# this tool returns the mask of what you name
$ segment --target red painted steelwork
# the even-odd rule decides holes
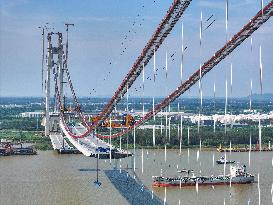
[[[230,41],[214,54],[214,56],[205,63],[203,65],[201,68],[201,73],[202,77],[207,73],[234,50],[238,46],[246,39],[273,15],[273,0],[269,3],[261,10],[236,34],[230,40]],[[150,119],[159,112],[167,106],[173,101],[181,95],[197,82],[200,78],[200,69],[198,68],[196,72],[185,82],[180,86],[159,104],[155,107],[154,111],[149,111],[141,120],[137,121],[135,125],[130,127],[126,130],[122,132],[112,135],[111,138],[115,138],[122,135],[126,134],[134,128],[140,126],[144,122]],[[110,136],[104,136],[97,134],[98,138],[110,138]]]
[[[260,11],[236,34],[230,40],[230,41],[214,54],[214,56],[201,66],[201,78],[234,50],[238,46],[246,39],[273,15],[273,0],[272,0]],[[104,136],[97,133],[97,137],[102,138],[115,138],[122,135],[126,134],[134,128],[140,126],[144,122],[150,119],[159,112],[167,106],[177,98],[185,92],[192,86],[200,79],[200,69],[198,68],[196,72],[185,82],[180,86],[159,104],[155,107],[154,111],[148,112],[142,119],[138,121],[132,126],[122,132],[120,132],[111,136]],[[121,86],[101,114],[105,117],[109,111],[113,111],[109,108],[113,105],[112,100],[115,99],[116,94],[121,93]],[[91,128],[87,132],[79,136],[75,136],[75,138],[80,138],[84,137],[91,132]],[[134,71],[134,66],[127,75],[127,76],[132,74],[130,73]],[[171,8],[179,1],[175,1]],[[124,82],[126,82],[125,78],[122,85],[124,89]],[[143,49],[145,50],[147,46]]]
[[[134,82],[141,73],[143,69],[143,64],[146,65],[154,55],[154,51],[158,49],[177,22],[189,5],[192,0],[174,0],[166,15],[163,19],[151,38],[134,64],[111,99],[101,112],[99,116],[101,120],[93,127],[95,128],[101,124],[107,117],[111,113],[115,106],[124,95]]]

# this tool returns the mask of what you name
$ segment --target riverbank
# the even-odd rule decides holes
[[[43,132],[39,131],[26,131],[8,130],[0,130],[0,139],[4,139],[11,140],[14,142],[19,142],[24,143],[33,144],[34,148],[38,150],[51,150],[53,149],[51,143],[50,138],[44,136]]]
[[[7,130],[0,130],[0,139],[7,139],[16,142],[28,143],[33,144],[34,148],[38,150],[51,150],[53,149],[51,143],[50,138],[45,136],[43,131],[29,131]],[[136,149],[165,149],[165,144],[166,143],[156,144],[156,146],[146,145],[142,143],[140,144],[136,143],[135,146]],[[220,143],[216,145],[203,144],[202,142],[202,150],[207,151],[215,151],[220,145],[225,145]],[[122,149],[132,149],[135,147],[130,139],[127,147],[127,141],[125,136],[123,139],[122,137]],[[185,142],[181,147],[181,149],[196,149],[200,148],[200,146],[199,142],[195,144],[185,145]],[[238,144],[232,143],[232,147],[238,149],[245,148],[249,148],[249,143],[243,144]],[[180,146],[176,144],[172,144],[168,143],[166,145],[166,149],[171,150],[169,149],[174,149],[179,150]],[[117,139],[112,141],[112,142],[115,147],[119,147],[120,145],[119,139]],[[261,147],[268,147],[268,144],[263,143]],[[224,146],[228,149],[229,145],[230,144],[228,144]],[[148,135],[147,137],[148,139],[152,136]],[[253,146],[255,142],[253,139]]]

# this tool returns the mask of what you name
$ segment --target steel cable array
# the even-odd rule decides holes
[[[167,106],[185,92],[192,86],[197,82],[206,74],[227,56],[238,46],[246,39],[273,15],[273,0],[272,0],[263,8],[235,35],[219,50],[192,75],[181,85],[166,98],[154,108],[154,110],[150,111],[133,125],[129,127],[125,130],[121,132],[109,136],[96,133],[96,136],[102,139],[109,138],[115,138],[125,134],[138,127],[143,123],[151,118]],[[140,74],[142,70],[142,63],[144,59],[144,53],[149,53],[149,47],[158,49],[161,44],[165,38],[172,28],[172,26],[165,36],[162,36],[162,42],[155,42],[160,44],[152,45],[152,39],[156,38],[158,34],[158,30],[163,27],[163,22],[168,20],[174,10],[178,5],[176,5],[182,2],[178,0],[173,3],[166,16],[161,23],[159,27],[149,42],[144,49],[141,55],[136,62],[133,67],[129,72],[119,88],[104,109],[100,114],[101,120],[105,119],[111,112],[114,107],[115,103],[126,93],[127,89],[127,83],[129,83],[129,88]],[[86,132],[81,135],[77,136],[69,131],[70,135],[75,138],[82,138],[86,136],[94,129],[98,126],[100,122],[93,127],[89,127]],[[150,55],[146,56],[144,64],[146,63],[152,58],[154,50],[152,48]],[[81,113],[80,108],[75,111],[77,111],[80,115],[84,124],[86,124],[85,120]],[[72,90],[73,97],[76,96],[74,91],[73,86],[69,86]],[[64,121],[63,112],[60,116],[63,123]],[[190,2],[191,1],[182,1],[188,3],[187,5],[184,5],[186,9]],[[69,76],[69,83],[73,85]],[[66,129],[70,130],[65,123]],[[176,20],[173,25],[179,20],[175,18]],[[74,98],[75,103],[77,103],[76,98]],[[141,63],[139,67],[137,65]],[[177,14],[175,17],[179,16]],[[61,96],[56,96],[59,98]]]

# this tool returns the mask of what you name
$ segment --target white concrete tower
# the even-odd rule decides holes
[[[51,35],[53,34],[49,33],[48,34],[47,38],[48,40],[48,44],[47,61],[47,69],[46,86],[46,98],[45,105],[46,111],[45,116],[46,114],[45,123],[45,135],[48,136],[50,131],[50,114],[49,116],[50,108],[50,74],[52,67],[52,52]]]
[[[60,97],[61,105],[64,109],[63,94],[63,75],[64,77],[63,72],[63,53],[64,55],[62,40],[62,33],[58,33],[60,32],[56,33],[58,34],[58,64],[57,62],[58,70],[58,83]],[[60,112],[59,108],[57,106],[57,110]]]

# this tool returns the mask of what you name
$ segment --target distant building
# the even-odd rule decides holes
[[[38,111],[40,112],[28,112],[20,113],[19,116],[25,118],[42,118],[44,116],[44,112]]]
[[[206,120],[202,120],[201,123],[203,126],[213,126],[214,124],[214,120],[212,119],[204,119]]]
[[[251,109],[252,110],[248,109],[244,109],[243,112],[244,113],[250,114],[253,113],[255,113],[253,114],[257,113],[257,110]]]
[[[153,129],[154,126],[156,130],[161,129],[165,129],[166,127],[166,126],[162,125],[163,126],[159,125],[143,125],[139,126],[139,129]],[[167,127],[168,128],[168,125]]]
[[[236,128],[237,127],[238,128],[248,126],[248,124],[246,123],[234,123],[233,122],[232,127]]]
[[[13,141],[11,140],[6,139],[2,139],[1,138],[0,143],[11,143]]]

